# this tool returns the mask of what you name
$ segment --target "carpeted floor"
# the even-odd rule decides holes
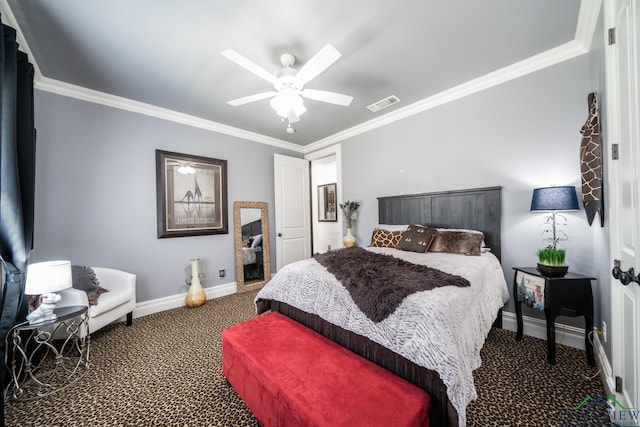
[[[122,323],[105,327],[92,336],[89,373],[76,384],[48,398],[27,402],[7,402],[5,408],[5,426],[41,426],[256,426],[260,425],[226,381],[221,371],[221,332],[225,327],[255,316],[253,301],[256,291],[209,301],[204,306],[194,309],[180,308],[135,319],[131,328]],[[468,426],[527,426],[608,425],[603,409],[596,406],[587,412],[567,408],[576,406],[587,396],[603,396],[604,392],[598,375],[589,380],[597,371],[586,364],[584,352],[559,344],[557,352],[558,365],[551,366],[546,363],[546,342],[526,336],[522,342],[515,342],[514,333],[504,330],[492,330],[482,352],[483,365],[475,374],[479,398],[468,407]]]

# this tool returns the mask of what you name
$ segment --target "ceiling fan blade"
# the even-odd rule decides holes
[[[349,106],[354,97],[346,95],[328,91],[309,89],[304,89],[300,94],[305,98],[311,99],[343,106]]]
[[[268,81],[273,84],[277,84],[278,80],[275,76],[253,62],[236,52],[230,49],[228,49],[221,52],[222,55],[244,68],[258,76]]]
[[[237,106],[245,104],[264,99],[272,97],[279,93],[275,91],[269,91],[248,96],[232,100],[227,102],[228,104],[233,106]]]
[[[302,86],[314,78],[325,70],[335,62],[342,55],[334,47],[329,44],[327,44],[317,53],[303,66],[300,68],[295,77],[296,81]]]

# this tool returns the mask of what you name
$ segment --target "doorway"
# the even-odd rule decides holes
[[[342,247],[342,213],[339,207],[342,198],[340,164],[340,145],[335,145],[305,156],[310,162],[312,226],[312,253],[323,253],[333,249]]]

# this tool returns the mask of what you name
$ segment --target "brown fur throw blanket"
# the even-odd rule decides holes
[[[362,248],[355,247],[336,250],[317,255],[313,257],[340,281],[350,294],[354,302],[363,313],[374,322],[379,322],[391,315],[407,296],[419,291],[430,290],[436,287],[449,286],[465,287],[470,286],[469,281],[461,277],[422,265],[414,264],[389,255],[374,253]]]

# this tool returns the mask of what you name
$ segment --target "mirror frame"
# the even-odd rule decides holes
[[[237,293],[246,292],[263,287],[271,278],[271,267],[269,230],[267,202],[260,202],[235,201],[233,205],[234,232],[236,267],[236,275]],[[241,212],[241,208],[254,209],[261,209],[261,215],[263,255],[264,280],[245,285],[244,280],[244,271],[242,251],[242,235]]]
[[[318,222],[337,222],[337,196],[336,183],[332,183],[328,184],[320,185],[317,188],[318,193],[317,197],[318,211]],[[331,200],[329,196],[331,196]]]

